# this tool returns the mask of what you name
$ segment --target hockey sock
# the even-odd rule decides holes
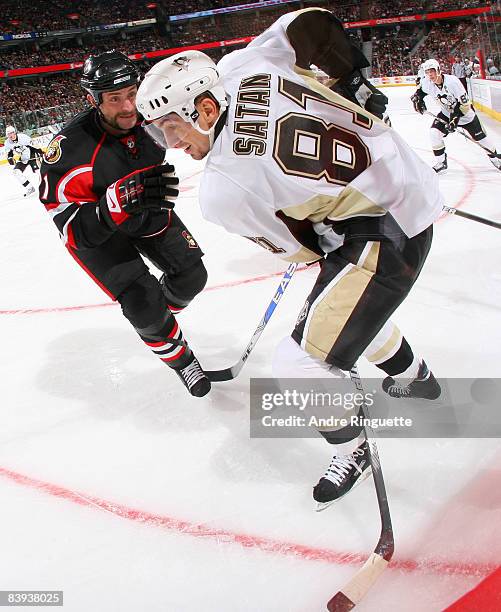
[[[176,320],[171,315],[164,327],[156,336],[156,340],[146,338],[142,336],[144,342],[160,359],[170,367],[176,368],[183,367],[190,359],[192,354],[184,339],[182,332]]]
[[[350,454],[354,452],[365,440],[365,434],[361,431],[357,436],[350,440],[339,444],[339,438],[332,436],[333,432],[325,431],[320,431],[321,435],[326,439],[329,444],[335,445],[334,451],[336,456],[341,456]]]
[[[413,380],[417,378],[418,373],[421,362],[421,359],[414,357],[412,363],[407,369],[400,373],[394,374],[391,376],[395,379],[400,379],[398,378]]]
[[[445,151],[445,147],[443,147],[439,149],[434,149],[433,152],[438,163],[439,162],[444,162],[446,158]]]
[[[416,375],[419,368],[419,360],[416,359],[410,346],[404,337],[403,337],[399,348],[393,356],[385,361],[377,364],[377,367],[383,370],[388,375],[393,377],[405,373],[408,378],[415,378]],[[411,375],[415,368],[415,373],[413,377]],[[414,365],[417,360],[417,367]]]

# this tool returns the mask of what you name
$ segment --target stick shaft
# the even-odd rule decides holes
[[[468,219],[494,228],[501,229],[501,223],[496,221],[484,218],[465,211],[462,211],[452,207],[444,206],[443,209],[447,213]]]
[[[468,132],[463,129],[463,127],[458,125],[455,131],[456,131],[469,141],[478,146],[488,153],[494,153],[489,149],[487,148],[479,142],[474,140],[468,133]],[[442,124],[447,125],[447,121],[437,116],[433,113],[429,111],[425,111],[425,114],[429,115]]]
[[[394,552],[394,540],[390,512],[383,475],[376,442],[373,431],[369,428],[364,427],[369,449],[369,455],[377,498],[381,525],[380,537],[374,550],[365,563],[345,586],[332,597],[327,606],[328,612],[347,612],[355,607],[366,594],[387,566]],[[364,392],[356,364],[350,372],[351,379],[358,391],[363,394]],[[369,410],[364,402],[361,407],[364,418],[370,418]]]
[[[205,372],[208,378],[213,382],[220,382],[234,379],[240,372],[253,349],[264,330],[275,310],[294,274],[299,264],[297,263],[291,263],[284,274],[277,289],[264,314],[241,357],[233,366],[222,370],[210,371]]]

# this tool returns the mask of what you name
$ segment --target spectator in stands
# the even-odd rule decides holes
[[[487,69],[487,73],[491,78],[498,79],[500,78],[499,75],[500,74],[498,69],[491,58],[486,59]]]

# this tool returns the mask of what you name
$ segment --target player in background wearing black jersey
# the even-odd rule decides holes
[[[81,81],[91,108],[77,115],[49,144],[41,169],[40,199],[53,219],[71,256],[110,297],[120,303],[122,311],[146,345],[166,364],[174,369],[192,396],[203,396],[210,391],[210,383],[185,340],[174,315],[186,306],[205,286],[207,274],[201,258],[203,254],[196,241],[172,209],[178,193],[178,181],[171,164],[163,164],[165,152],[144,132],[134,104],[140,75],[133,63],[122,53],[111,51],[87,58]],[[149,272],[143,256],[152,262],[163,274],[159,280]]]

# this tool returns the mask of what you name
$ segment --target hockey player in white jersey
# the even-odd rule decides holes
[[[407,295],[420,272],[431,245],[433,221],[441,214],[443,204],[436,175],[385,122],[313,80],[312,64],[336,80],[353,72],[355,62],[352,46],[339,21],[330,11],[315,8],[289,13],[278,20],[244,49],[227,54],[216,66],[209,57],[197,51],[187,51],[161,61],[147,73],[138,91],[137,107],[149,123],[150,133],[165,147],[180,148],[195,159],[208,158],[200,185],[200,204],[204,217],[234,233],[250,239],[287,261],[321,263],[319,276],[299,315],[294,331],[278,344],[273,360],[274,376],[291,378],[343,376],[363,354],[387,374],[382,387],[391,396],[437,398],[441,389],[423,360],[417,356],[389,317]],[[314,498],[322,507],[345,494],[368,471],[367,445],[360,427],[343,430],[320,432],[331,443],[337,445],[331,465],[314,489]]]
[[[448,167],[444,137],[456,130],[458,126],[467,131],[472,139],[484,148],[492,164],[499,170],[501,169],[501,158],[500,149],[486,133],[477,115],[473,109],[467,93],[462,83],[456,76],[442,73],[438,61],[434,59],[430,59],[422,64],[425,75],[418,84],[418,88],[411,98],[413,104],[416,111],[422,114],[426,111],[425,97],[429,95],[435,98],[442,108],[430,129],[430,138],[433,151],[438,162],[432,167],[438,174],[446,171]]]
[[[35,193],[35,188],[26,177],[24,173],[29,166],[35,174],[38,169],[37,159],[43,157],[43,150],[33,146],[31,137],[26,134],[17,132],[16,128],[12,126],[7,126],[6,131],[6,139],[4,144],[8,163],[13,167],[13,173],[17,181],[21,184],[24,189],[24,194],[25,197]]]

